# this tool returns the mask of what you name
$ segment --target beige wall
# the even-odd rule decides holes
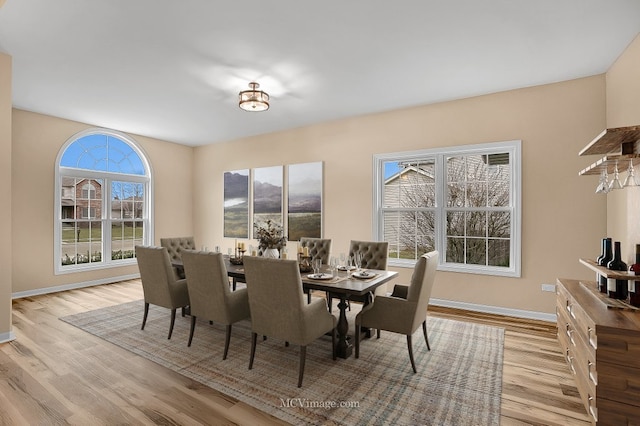
[[[4,207],[0,211],[0,239],[5,243],[0,245],[0,342],[12,339],[11,324],[11,303],[12,281],[12,252],[10,243],[12,239],[11,224],[12,211],[11,206],[11,175],[12,165],[11,161],[12,155],[11,135],[12,99],[12,58],[8,55],[0,53],[0,198]]]
[[[54,182],[55,160],[62,145],[77,132],[91,127],[90,125],[35,113],[13,109],[12,177],[11,196],[13,210],[12,223],[14,231],[12,239],[13,293],[33,291],[72,284],[106,280],[116,277],[139,273],[136,265],[90,272],[54,275],[54,220]],[[135,135],[131,135],[148,155],[154,175],[155,227],[156,244],[161,236],[191,235],[193,231],[193,219],[192,214],[193,198],[191,164],[193,160],[193,148]]]
[[[333,239],[333,252],[346,251],[350,239],[372,239],[372,155],[381,153],[521,139],[523,158],[523,187],[522,278],[518,279],[458,273],[439,273],[432,297],[440,299],[519,310],[554,313],[555,294],[541,291],[541,283],[555,283],[556,277],[593,278],[593,274],[579,264],[578,258],[597,256],[605,229],[606,200],[593,194],[597,179],[578,177],[578,172],[589,162],[576,153],[605,126],[605,76],[600,76],[449,102],[348,119],[196,148],[194,167],[194,215],[195,235],[207,246],[231,247],[231,242],[222,238],[222,173],[231,170],[316,161],[324,161],[324,236]],[[402,282],[408,282],[412,270],[400,269]]]
[[[607,128],[640,125],[640,34],[635,39],[611,67],[606,75],[606,82]],[[631,265],[635,260],[635,244],[640,244],[640,188],[636,187],[615,191],[607,195],[608,210],[607,221],[607,234],[617,241],[621,241],[623,260]],[[626,171],[620,177],[626,177]],[[635,171],[640,175],[640,170]]]

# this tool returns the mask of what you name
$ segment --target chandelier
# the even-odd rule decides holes
[[[251,89],[239,92],[239,107],[246,111],[255,112],[266,111],[269,107],[269,95],[265,92],[259,89],[260,85],[255,82],[249,82],[249,88]]]

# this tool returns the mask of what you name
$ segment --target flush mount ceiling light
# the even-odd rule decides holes
[[[241,91],[239,94],[239,107],[246,111],[255,112],[266,111],[269,107],[269,95],[265,92],[259,89],[260,85],[254,81],[249,83],[250,90]]]

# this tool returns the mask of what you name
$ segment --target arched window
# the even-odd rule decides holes
[[[57,274],[89,269],[98,269],[135,263],[135,244],[149,244],[153,241],[151,217],[151,187],[152,179],[150,165],[144,154],[132,138],[118,132],[101,129],[92,129],[78,133],[68,140],[59,152],[56,167],[55,270]]]

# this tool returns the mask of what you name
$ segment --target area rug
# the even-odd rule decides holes
[[[178,316],[171,341],[166,338],[170,317],[168,309],[151,306],[145,331],[140,330],[144,301],[135,301],[119,305],[67,316],[59,319],[292,424],[337,425],[498,425],[500,418],[504,333],[504,329],[476,324],[429,317],[428,326],[431,351],[427,350],[420,327],[413,337],[414,355],[418,372],[414,375],[409,361],[405,336],[383,331],[380,339],[373,338],[362,341],[359,360],[354,358],[331,360],[331,337],[323,337],[308,346],[303,388],[297,388],[299,348],[292,345],[288,347],[276,339],[259,340],[253,370],[248,370],[250,347],[250,324],[247,320],[234,325],[228,358],[223,362],[224,327],[203,321],[198,321],[191,348],[187,347],[190,318]]]

